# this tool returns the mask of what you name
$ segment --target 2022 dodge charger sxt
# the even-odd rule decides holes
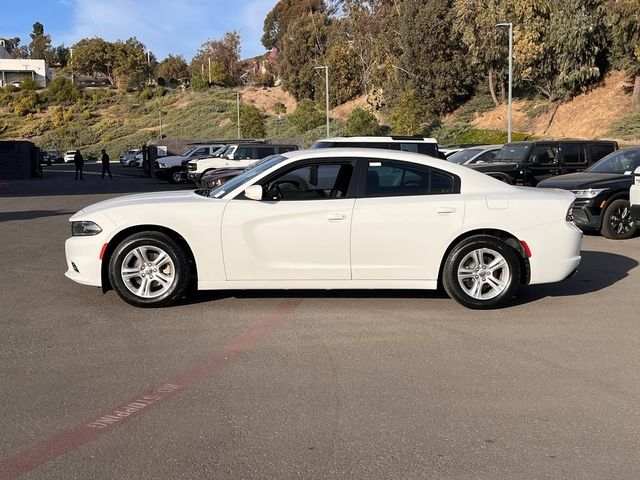
[[[562,191],[515,187],[470,169],[422,155],[386,150],[337,148],[294,152],[278,155],[213,190],[144,194],[120,197],[89,206],[71,217],[72,235],[66,242],[67,276],[76,282],[115,290],[123,300],[138,307],[168,306],[184,294],[191,280],[201,289],[435,289],[441,284],[450,296],[469,308],[492,308],[508,303],[520,285],[561,281],[575,271],[580,261],[582,233],[571,221],[572,193]]]

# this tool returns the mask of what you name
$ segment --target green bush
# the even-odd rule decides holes
[[[287,113],[287,108],[285,104],[281,102],[275,102],[272,107],[274,112],[279,116]]]
[[[194,90],[197,91],[201,91],[205,90],[209,88],[208,80],[203,76],[199,75],[198,75],[191,77],[190,83],[190,87]]]
[[[389,117],[390,122],[393,133],[399,135],[416,135],[422,132],[424,123],[427,119],[426,112],[413,89],[409,89],[399,98],[396,104],[391,110]]]
[[[36,110],[40,102],[38,95],[35,91],[31,90],[27,90],[20,92],[20,94],[13,103],[14,113],[21,116],[25,116],[30,113],[34,113]]]
[[[292,124],[295,126],[297,133],[301,134],[305,132],[313,129],[321,125],[325,122],[325,114],[319,110],[314,102],[308,99],[303,99],[298,103],[296,111],[290,116]]]
[[[346,122],[346,134],[350,136],[363,136],[380,135],[381,127],[376,117],[370,112],[362,108],[354,108],[350,114]]]
[[[33,79],[29,77],[24,77],[20,82],[20,89],[23,90],[29,90],[34,91],[40,88],[40,84],[36,81]]]
[[[240,108],[240,114],[241,136],[244,138],[261,138],[266,136],[265,114],[256,107],[252,105],[242,104]],[[237,116],[236,112],[230,112],[229,117],[231,121],[235,123],[237,120]]]
[[[485,129],[474,129],[468,124],[457,122],[448,124],[444,124],[430,132],[430,135],[436,138],[439,144],[443,145],[452,144],[500,144],[507,143],[508,134],[505,131]],[[527,140],[535,138],[534,136],[524,133],[513,132],[512,135],[512,141],[518,141]]]
[[[80,96],[80,92],[77,86],[76,87],[68,77],[56,77],[48,86],[45,92],[45,97],[49,103],[57,102],[58,103],[68,103],[75,102]]]
[[[607,135],[615,138],[632,141],[640,141],[640,109],[637,109],[628,115],[618,119],[611,124],[607,133]]]

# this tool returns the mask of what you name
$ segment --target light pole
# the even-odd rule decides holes
[[[158,108],[159,118],[159,138],[161,139],[163,138],[162,133],[162,112],[161,108]]]
[[[512,89],[513,67],[513,23],[509,22],[504,22],[496,24],[497,27],[509,27],[509,48],[508,67],[509,71],[508,78],[508,142],[512,142]]]
[[[208,61],[208,82],[210,86],[211,84],[211,59],[209,56]]]
[[[313,69],[319,70],[324,69],[325,73],[325,86],[326,108],[326,135],[328,139],[330,137],[329,108],[329,83],[328,70],[328,66],[317,66]]]
[[[241,135],[240,116],[240,93],[238,92],[234,92],[231,94],[236,96],[237,114],[237,139],[241,139]]]

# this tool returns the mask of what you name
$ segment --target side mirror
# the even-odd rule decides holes
[[[258,185],[253,185],[245,189],[244,193],[247,198],[252,200],[261,201],[263,198],[263,190],[262,186]]]

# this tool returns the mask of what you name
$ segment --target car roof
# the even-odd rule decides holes
[[[344,137],[334,137],[323,139],[319,139],[318,142],[332,142],[336,143],[345,142],[360,142],[381,143],[385,142],[400,143],[414,142],[429,143],[437,143],[436,138],[401,136],[354,136],[350,137],[346,136]]]

